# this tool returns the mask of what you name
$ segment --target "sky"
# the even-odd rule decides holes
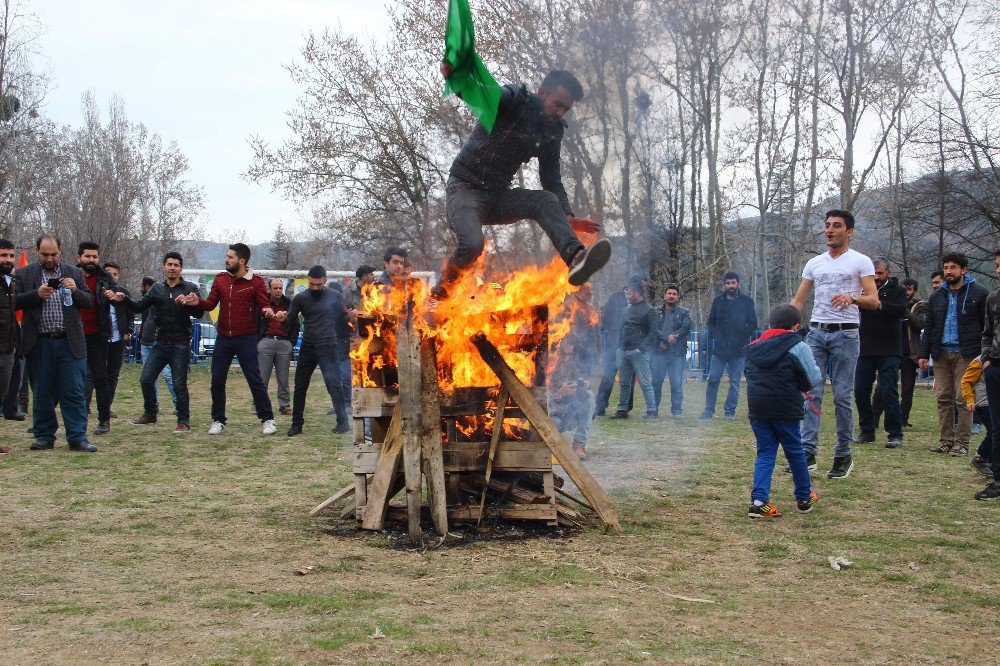
[[[378,37],[389,29],[384,0],[285,0],[277,3],[258,0],[92,0],[35,0],[24,7],[35,14],[40,24],[38,50],[52,83],[45,102],[45,114],[60,124],[81,125],[80,95],[91,89],[102,107],[115,95],[124,100],[130,121],[143,123],[167,142],[175,140],[192,165],[190,179],[204,188],[207,209],[202,219],[210,240],[224,240],[242,232],[251,244],[270,240],[279,221],[292,228],[303,225],[295,206],[265,184],[247,183],[242,177],[253,156],[247,139],[257,135],[275,144],[288,136],[285,113],[291,109],[299,92],[283,67],[297,59],[306,33],[340,25],[352,32]]]

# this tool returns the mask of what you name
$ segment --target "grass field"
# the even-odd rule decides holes
[[[736,422],[695,420],[703,404],[703,384],[687,383],[685,420],[609,422],[598,418],[591,439],[592,469],[612,494],[626,530],[620,535],[504,527],[481,532],[465,530],[441,548],[411,552],[396,533],[364,534],[333,515],[310,519],[307,510],[350,480],[350,437],[334,437],[318,377],[314,382],[304,437],[285,438],[288,417],[279,420],[279,436],[261,436],[241,375],[230,377],[230,428],[221,437],[208,437],[208,373],[202,367],[192,372],[193,433],[173,436],[169,419],[146,429],[128,425],[141,410],[137,370],[130,366],[121,377],[112,434],[94,439],[99,454],[74,454],[60,440],[54,452],[30,453],[26,424],[0,420],[0,438],[17,450],[0,461],[0,663],[548,663],[998,663],[993,640],[1000,615],[1000,503],[977,503],[971,496],[986,484],[964,460],[931,455],[936,419],[931,392],[919,388],[905,448],[893,451],[874,444],[855,447],[856,468],[847,481],[815,481],[822,502],[811,515],[795,514],[789,479],[778,469],[773,498],[787,514],[777,522],[752,523],[746,516],[754,448],[744,411]],[[832,415],[825,422],[820,469],[830,466]],[[841,571],[830,569],[828,555],[845,555],[855,566]],[[294,574],[302,566],[314,567],[307,576]]]

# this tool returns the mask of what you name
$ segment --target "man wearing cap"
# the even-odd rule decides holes
[[[267,389],[273,369],[276,376],[279,410],[281,414],[288,415],[292,413],[288,380],[293,348],[298,339],[299,325],[297,318],[266,317],[261,313],[258,317],[258,363],[263,384]],[[281,279],[273,278],[268,281],[268,293],[272,312],[276,314],[288,311],[290,300],[284,293],[284,285]]]
[[[739,388],[745,363],[744,347],[749,344],[757,325],[754,300],[740,292],[740,276],[731,270],[724,275],[724,291],[714,299],[707,322],[708,333],[711,344],[711,355],[706,393],[706,406],[699,419],[714,419],[719,387],[723,372],[729,376],[729,390],[724,406],[725,419],[734,419],[739,395]]]

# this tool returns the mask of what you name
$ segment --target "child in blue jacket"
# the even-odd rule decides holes
[[[791,468],[799,513],[808,513],[819,500],[818,494],[811,489],[811,482],[800,434],[800,422],[804,416],[803,394],[818,386],[823,379],[810,349],[799,332],[800,312],[793,305],[778,305],[769,313],[769,329],[745,348],[746,360],[747,397],[750,423],[756,438],[757,454],[754,470],[754,479],[748,516],[755,519],[781,517],[781,513],[770,500],[770,487],[779,443]]]

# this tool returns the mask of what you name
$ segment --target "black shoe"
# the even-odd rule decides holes
[[[27,416],[25,412],[18,411],[8,415],[4,416],[5,420],[21,421],[25,420]]]
[[[806,453],[807,471],[816,471],[817,469],[816,455],[812,454]],[[786,466],[784,472],[791,474],[791,466]]]
[[[110,432],[110,425],[109,421],[100,421],[94,433],[98,435],[106,434]]]
[[[856,441],[863,444],[866,443],[874,443],[876,439],[875,433],[871,431],[861,431]]]
[[[827,479],[843,479],[848,477],[853,469],[853,463],[852,456],[849,455],[844,457],[835,457],[833,463],[831,470],[827,474]]]
[[[295,436],[302,434],[303,430],[302,425],[293,424],[289,429],[286,434],[289,438]]]
[[[34,425],[30,426],[29,427],[26,431],[29,434],[34,434]]]
[[[1000,499],[1000,482],[995,481],[990,484],[983,490],[975,494],[975,500],[990,501]]]
[[[50,450],[54,450],[54,441],[36,441],[30,446],[30,450],[39,451]]]
[[[344,422],[346,423],[339,423],[331,430],[335,434],[344,434],[352,432],[352,428],[351,424]]]
[[[625,419],[629,418],[629,413],[626,411],[618,410],[612,415],[608,418],[612,420],[616,420]]]
[[[654,419],[658,418],[658,411],[656,410],[647,410],[643,416],[644,419]]]
[[[970,461],[971,466],[980,474],[988,478],[993,478],[993,473],[992,466],[986,459],[978,455],[973,457]]]
[[[585,283],[609,261],[612,250],[611,242],[606,238],[602,238],[589,247],[584,249],[577,257],[569,271],[568,282],[573,286],[579,286]]]
[[[69,446],[70,450],[80,452],[86,452],[88,453],[97,452],[98,449],[86,440],[82,440],[82,441],[74,443],[70,443]]]
[[[885,447],[891,449],[899,448],[903,446],[904,440],[902,435],[897,435],[895,436],[890,436],[887,441]]]
[[[606,412],[606,410],[604,409],[600,409],[595,411],[594,416],[597,417],[601,417],[605,416]]]

